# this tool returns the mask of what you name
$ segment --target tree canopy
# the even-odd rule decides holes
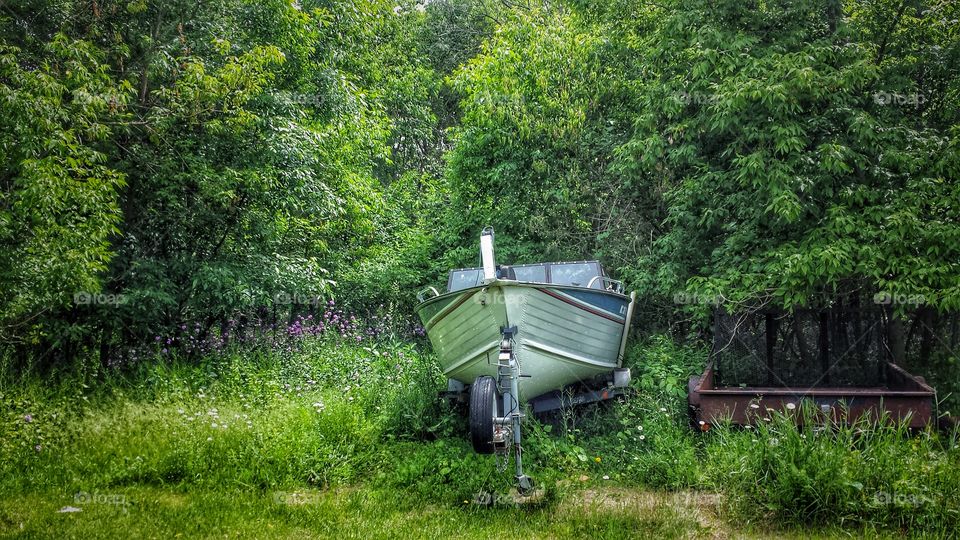
[[[647,321],[705,312],[711,302],[786,308],[869,303],[878,294],[921,299],[925,308],[940,312],[960,309],[960,8],[952,2],[803,0],[771,1],[712,0],[499,2],[492,0],[216,0],[128,1],[13,0],[0,9],[0,181],[0,333],[7,355],[22,366],[54,366],[92,357],[104,365],[128,361],[123,347],[190,323],[214,334],[230,320],[291,317],[335,296],[359,310],[411,311],[417,286],[438,281],[448,268],[475,265],[478,230],[494,225],[501,259],[514,263],[598,257],[639,293]]]

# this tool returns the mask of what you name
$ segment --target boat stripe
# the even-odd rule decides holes
[[[426,330],[430,330],[444,318],[466,302],[470,298],[478,291],[474,290],[466,293],[448,307],[444,309],[441,313],[435,316],[425,327]]]
[[[588,306],[548,289],[540,288],[536,289],[569,304],[599,316],[618,323],[623,323],[624,319],[617,318],[612,315]]]

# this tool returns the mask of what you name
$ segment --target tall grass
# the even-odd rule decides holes
[[[712,431],[706,443],[706,485],[725,494],[731,510],[744,519],[771,519],[793,525],[830,523],[944,533],[955,530],[960,520],[960,455],[955,434],[943,436],[931,429],[913,433],[907,427],[888,418],[826,419],[812,405],[806,404],[791,416],[773,413],[756,428],[738,429],[727,426]]]
[[[0,389],[0,495],[53,491],[65,493],[151,489],[230,491],[253,493],[364,485],[424,502],[460,505],[484,493],[507,494],[512,474],[496,470],[494,457],[474,455],[465,436],[465,422],[436,396],[445,383],[432,356],[399,342],[363,342],[321,337],[290,351],[226,351],[196,363],[154,363],[123,375],[115,374],[95,385],[71,379],[55,384],[27,381]],[[553,502],[580,486],[617,486],[664,490],[704,490],[721,493],[733,520],[766,523],[894,528],[941,535],[960,520],[960,454],[957,433],[913,432],[887,422],[826,423],[805,409],[803,427],[780,415],[750,430],[722,426],[704,435],[691,430],[686,412],[685,382],[703,366],[704,352],[657,337],[632,348],[626,363],[634,370],[634,391],[619,403],[585,407],[540,420],[528,418],[524,448],[525,464]]]
[[[22,489],[54,486],[77,490],[89,485],[168,484],[229,485],[268,489],[295,484],[323,486],[360,480],[371,475],[371,466],[390,454],[380,442],[429,439],[448,432],[448,419],[437,396],[443,382],[433,361],[412,347],[393,344],[359,345],[324,339],[296,355],[228,354],[196,364],[153,364],[130,376],[113,378],[95,388],[66,384],[51,388],[38,384],[4,388],[0,400],[3,404],[3,440],[0,450],[1,488]]]

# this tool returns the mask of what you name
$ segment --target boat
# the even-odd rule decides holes
[[[418,305],[417,311],[446,377],[466,386],[482,375],[496,376],[496,359],[501,340],[501,329],[516,326],[515,349],[523,377],[520,383],[521,402],[576,383],[587,383],[611,374],[622,365],[622,343],[625,336],[631,299],[622,293],[622,285],[606,276],[597,260],[519,265],[499,268],[499,277],[487,280],[483,276],[482,267],[451,270],[448,275],[447,291]]]
[[[509,443],[511,433],[519,447],[519,421],[522,403],[538,402],[543,409],[562,405],[561,391],[574,387],[581,397],[573,403],[602,400],[615,394],[608,389],[626,387],[631,375],[621,366],[635,297],[624,294],[622,283],[609,277],[597,260],[509,265],[496,265],[493,228],[485,228],[480,235],[481,267],[450,270],[443,294],[431,286],[420,293],[417,311],[449,384],[449,391],[469,396],[472,437],[476,451],[491,454]]]

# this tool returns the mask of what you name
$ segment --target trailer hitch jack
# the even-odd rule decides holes
[[[497,384],[501,392],[504,416],[497,419],[497,423],[508,427],[512,435],[512,441],[508,441],[504,448],[505,454],[509,452],[511,442],[514,450],[515,466],[515,476],[518,491],[521,495],[525,495],[533,490],[534,484],[532,479],[523,472],[522,461],[521,426],[524,415],[520,408],[519,391],[520,365],[513,348],[514,343],[513,338],[518,331],[516,326],[501,327],[502,338],[498,355],[497,374]]]

